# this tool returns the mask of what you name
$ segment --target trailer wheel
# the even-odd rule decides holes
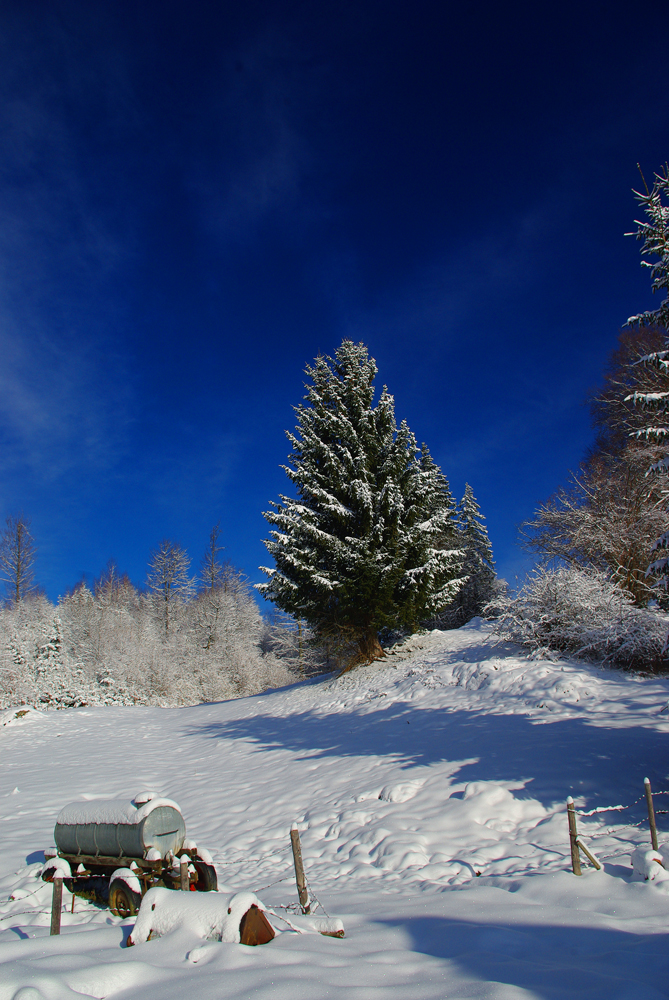
[[[200,860],[193,860],[192,862],[197,874],[197,880],[190,885],[194,890],[203,892],[210,891],[217,891],[218,887],[217,876],[214,866],[206,863]]]
[[[125,918],[136,914],[139,909],[141,902],[141,895],[133,890],[122,879],[118,878],[112,880],[109,890],[109,907],[112,913],[122,918]]]

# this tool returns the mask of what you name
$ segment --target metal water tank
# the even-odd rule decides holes
[[[171,852],[176,855],[181,851],[186,831],[180,808],[175,802],[143,792],[130,803],[120,800],[98,800],[72,803],[64,807],[58,815],[54,832],[55,843],[59,854],[117,858],[121,857],[142,859],[151,848],[155,848],[163,859]]]

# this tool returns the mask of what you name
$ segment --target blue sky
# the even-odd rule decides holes
[[[7,0],[0,7],[0,352],[0,517],[22,510],[31,516],[39,553],[36,575],[53,599],[112,558],[137,582],[143,582],[150,550],[167,536],[187,546],[196,567],[212,524],[221,521],[226,556],[256,581],[265,558],[263,511],[289,485],[279,467],[290,451],[284,435],[303,392],[304,368],[319,352],[332,354],[344,336],[367,343],[398,411],[442,467],[458,498],[469,481],[486,515],[499,571],[511,581],[529,562],[517,544],[517,525],[567,477],[591,439],[585,395],[596,382],[627,316],[654,304],[635,241],[623,236],[639,215],[630,189],[640,184],[637,161],[649,177],[669,156],[669,97],[665,69],[669,24],[667,3],[648,2],[637,21],[628,4],[392,2],[203,2]]]

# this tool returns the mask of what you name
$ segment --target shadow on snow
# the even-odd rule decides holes
[[[383,756],[405,768],[428,766],[443,762],[463,762],[451,780],[531,782],[525,794],[547,806],[571,794],[585,796],[588,807],[631,803],[643,793],[643,776],[649,776],[655,790],[667,788],[667,738],[664,732],[640,726],[626,728],[588,725],[584,719],[559,719],[540,725],[523,715],[493,715],[464,710],[422,709],[395,703],[384,708],[324,715],[311,711],[280,717],[265,715],[186,727],[183,735],[252,743],[262,751],[289,750],[304,758]],[[657,809],[669,807],[669,796],[656,802]],[[612,813],[611,822],[622,822],[621,814]]]
[[[546,1000],[563,1000],[576,996],[586,997],[590,1000],[659,1000],[666,997],[669,968],[668,935],[640,934],[583,926],[565,926],[480,923],[428,916],[378,922],[402,929],[410,937],[414,951],[456,963],[469,976],[474,975],[484,982],[507,984],[528,991],[528,995]]]

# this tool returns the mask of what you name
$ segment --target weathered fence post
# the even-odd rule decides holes
[[[570,795],[567,799],[567,805],[571,855],[572,870],[574,874],[579,876],[582,874],[580,862],[577,827],[573,798]]]
[[[295,869],[296,882],[299,901],[303,914],[310,914],[310,901],[306,883],[302,858],[299,832],[296,825],[293,824],[290,835]]]
[[[188,875],[189,860],[188,856],[183,855],[180,859],[180,891],[189,891],[189,873]]]
[[[53,888],[52,901],[51,920],[50,935],[60,935],[62,900],[62,891],[63,881],[61,873],[57,872],[53,878]]]
[[[601,864],[596,858],[589,850],[579,837],[577,837],[577,845],[583,852],[596,870],[601,870],[602,868]]]
[[[647,805],[652,848],[658,852],[658,842],[652,793],[650,779],[645,776],[644,781],[645,794]]]

